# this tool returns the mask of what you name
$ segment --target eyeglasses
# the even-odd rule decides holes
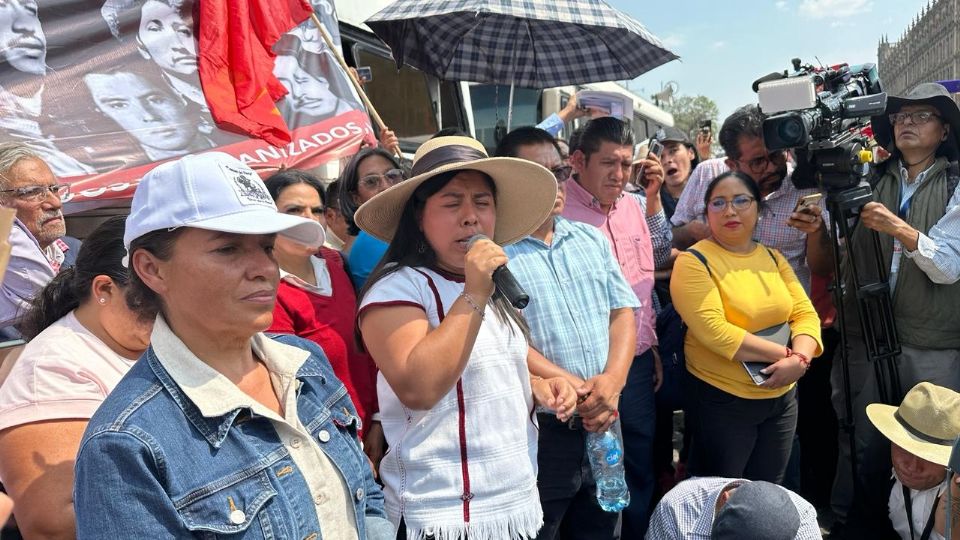
[[[391,169],[382,174],[372,174],[362,177],[358,184],[369,190],[377,189],[384,180],[389,187],[397,184],[405,179],[405,175],[403,171],[399,169]]]
[[[755,200],[755,197],[744,195],[737,195],[730,200],[720,197],[715,198],[709,201],[707,209],[714,213],[719,213],[725,211],[728,206],[732,206],[733,210],[740,212],[748,209]]]
[[[785,162],[786,158],[785,153],[779,149],[778,151],[770,152],[768,155],[754,158],[744,163],[744,162],[738,159],[737,162],[745,165],[752,173],[757,174],[763,173],[767,168],[768,163],[773,164],[775,167]]]
[[[914,112],[903,112],[893,113],[888,116],[890,123],[894,125],[902,123],[906,123],[907,120],[916,125],[922,125],[927,123],[933,118],[942,118],[937,113],[930,111],[918,111]]]
[[[0,193],[13,193],[15,198],[22,200],[33,202],[39,202],[45,199],[48,194],[52,194],[61,200],[67,196],[71,187],[66,184],[55,184],[53,185],[44,185],[28,186],[14,189],[0,190]]]
[[[572,174],[572,166],[566,165],[551,169],[551,170],[558,184],[566,181],[570,179]]]

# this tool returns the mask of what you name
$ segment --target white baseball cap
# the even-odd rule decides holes
[[[186,227],[238,234],[278,234],[305,245],[319,248],[325,241],[324,229],[318,222],[300,217],[279,213],[264,183],[252,169],[232,156],[218,151],[188,156],[162,164],[147,173],[136,188],[124,233],[124,245],[128,252],[123,261],[126,265],[131,241],[153,231]]]

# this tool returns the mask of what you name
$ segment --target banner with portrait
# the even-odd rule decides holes
[[[277,105],[293,135],[291,143],[282,147],[218,128],[212,120],[197,74],[196,0],[48,0],[1,0],[0,5],[0,141],[24,141],[40,154],[61,180],[72,185],[68,202],[130,197],[141,176],[161,162],[188,154],[214,150],[230,153],[265,175],[280,168],[310,168],[354,154],[362,142],[376,144],[376,138],[360,99],[310,19],[281,38],[274,48],[277,55],[274,74],[289,92]],[[339,35],[333,0],[310,0],[318,16],[339,47]]]

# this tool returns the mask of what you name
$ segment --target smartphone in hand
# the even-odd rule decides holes
[[[661,158],[664,147],[657,139],[651,139],[647,156],[654,155],[659,159]],[[647,184],[644,174],[645,170],[645,166],[641,165],[634,180],[634,185],[638,185],[645,188]]]
[[[823,196],[821,193],[815,193],[813,194],[807,195],[800,198],[797,202],[794,212],[802,212],[810,206],[817,205],[821,200]]]
[[[709,136],[712,132],[712,121],[708,119],[701,122],[700,125],[700,130],[705,136]]]
[[[373,82],[373,73],[371,67],[357,67],[356,69],[359,80],[364,83]]]

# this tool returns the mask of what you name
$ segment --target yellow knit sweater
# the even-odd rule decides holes
[[[671,278],[671,296],[676,309],[688,327],[685,339],[686,368],[696,377],[728,393],[747,399],[775,398],[784,394],[794,385],[775,389],[760,388],[749,377],[742,364],[732,358],[741,345],[745,335],[789,321],[792,336],[806,334],[818,341],[817,356],[822,352],[819,318],[802,286],[787,262],[780,253],[758,244],[749,254],[732,253],[710,240],[703,240],[692,246],[707,259],[709,270],[692,253],[683,253],[677,258]]]

